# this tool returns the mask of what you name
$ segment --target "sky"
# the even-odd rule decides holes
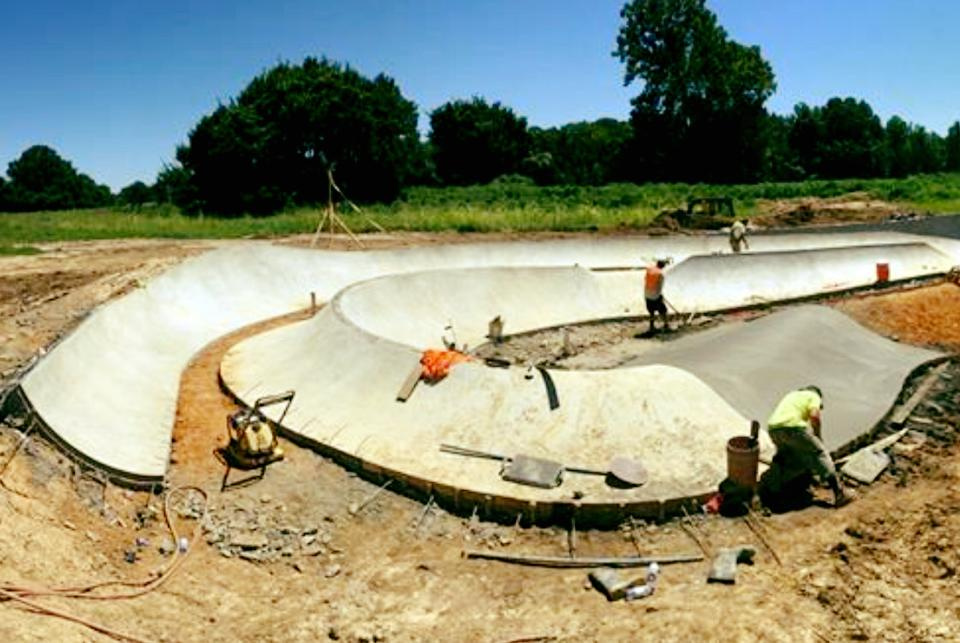
[[[200,118],[239,93],[255,76],[282,61],[299,63],[308,55],[346,63],[367,77],[385,72],[421,110],[421,132],[427,134],[430,112],[449,100],[479,97],[508,106],[534,126],[547,127],[604,117],[626,119],[640,85],[623,86],[623,66],[613,54],[623,0],[165,0],[161,2],[86,0],[10,0],[0,12],[0,173],[30,145],[48,144],[79,170],[116,191],[138,179],[150,184]],[[774,70],[778,88],[766,107],[775,113],[790,113],[797,102],[820,106],[833,96],[864,98],[884,121],[894,115],[942,134],[960,117],[960,2],[953,0],[706,0],[731,38],[745,45],[757,45]]]

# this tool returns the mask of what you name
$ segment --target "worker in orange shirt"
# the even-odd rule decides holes
[[[655,314],[659,312],[662,317],[664,330],[670,331],[667,315],[667,310],[663,295],[664,277],[663,269],[667,264],[666,259],[658,259],[655,264],[646,268],[644,293],[646,306],[649,316],[649,334],[653,334],[655,330]]]

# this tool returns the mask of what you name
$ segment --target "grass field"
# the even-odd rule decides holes
[[[728,186],[673,184],[619,184],[597,187],[575,186],[538,187],[522,180],[501,180],[488,185],[457,188],[411,188],[394,204],[369,206],[362,213],[342,212],[343,218],[354,232],[375,231],[376,223],[392,231],[449,231],[472,232],[557,230],[570,231],[637,229],[645,227],[661,210],[682,207],[690,196],[731,196],[739,213],[749,216],[757,213],[760,200],[812,197],[829,198],[861,191],[875,199],[897,203],[903,210],[928,213],[960,212],[960,174],[935,174],[898,179],[819,181]],[[173,206],[155,206],[133,212],[122,208],[30,213],[0,214],[0,254],[22,254],[37,251],[28,244],[61,241],[124,238],[226,238],[265,237],[314,232],[321,214],[317,209],[303,208],[268,217],[219,218],[208,216],[184,216]]]

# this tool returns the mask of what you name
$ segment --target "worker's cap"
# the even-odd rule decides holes
[[[822,398],[823,396],[821,389],[817,386],[812,384],[804,387],[804,390],[808,390],[814,392],[820,397]]]

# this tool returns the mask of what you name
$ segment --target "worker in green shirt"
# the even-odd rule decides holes
[[[783,397],[768,420],[768,433],[777,450],[774,462],[781,467],[780,480],[790,481],[803,474],[813,474],[822,482],[828,483],[834,494],[835,506],[842,506],[852,499],[843,489],[830,454],[822,441],[821,430],[822,392],[817,386],[811,385],[791,392]]]

